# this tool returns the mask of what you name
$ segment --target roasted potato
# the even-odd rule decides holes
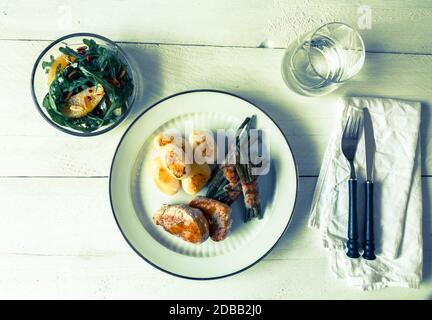
[[[169,195],[173,195],[177,193],[180,188],[180,182],[176,179],[170,175],[163,165],[159,157],[156,157],[150,161],[149,165],[149,169],[155,184],[162,193]]]
[[[189,159],[185,153],[180,147],[173,144],[167,144],[161,148],[160,157],[162,163],[165,168],[174,178],[179,180],[187,178],[190,174],[191,166],[192,161]]]
[[[179,135],[173,132],[172,133],[168,132],[162,132],[164,133],[160,133],[154,138],[153,143],[155,149],[160,151],[164,146],[169,144],[173,144],[185,150],[184,146],[185,142],[183,138]]]
[[[195,162],[200,164],[205,163],[213,163],[215,155],[215,143],[212,132],[201,130],[193,130],[189,136],[189,143],[193,150],[194,154],[194,158]]]
[[[189,194],[193,195],[199,192],[203,188],[210,178],[211,174],[211,170],[208,164],[205,163],[201,165],[197,164],[193,164],[191,167],[190,175],[186,178],[182,180],[182,186],[184,191]]]

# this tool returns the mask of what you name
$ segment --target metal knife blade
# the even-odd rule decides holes
[[[368,108],[364,108],[363,111],[364,119],[363,117],[365,145],[366,169],[366,176],[368,181],[373,181],[374,162],[375,156],[376,147],[372,122]]]

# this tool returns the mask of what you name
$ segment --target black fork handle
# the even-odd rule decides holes
[[[373,206],[373,182],[368,179],[365,183],[365,193],[366,197],[365,210],[365,224],[364,228],[365,242],[363,257],[368,260],[374,260],[376,257],[374,252],[375,250],[374,237]]]
[[[349,205],[348,228],[347,254],[347,256],[351,258],[357,258],[360,256],[359,251],[358,235],[357,218],[357,181],[355,178],[351,178],[348,180],[349,194]]]

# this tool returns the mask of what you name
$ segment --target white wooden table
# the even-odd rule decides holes
[[[362,1],[327,0],[313,1],[298,0],[286,1],[215,0],[73,1],[74,8],[60,1],[0,1],[0,298],[202,298],[206,299],[227,298],[353,298],[366,299],[389,298],[432,298],[432,138],[432,54],[432,1],[368,0],[369,7],[360,7]],[[134,118],[151,104],[164,96],[196,88],[208,88],[224,90],[243,96],[259,105],[278,121],[291,144],[299,167],[300,180],[298,201],[291,227],[273,252],[257,265],[238,275],[214,281],[192,281],[173,277],[153,268],[134,253],[123,239],[113,219],[108,196],[108,173],[114,150],[122,134]],[[424,206],[424,280],[420,289],[387,289],[371,292],[348,288],[344,281],[336,280],[330,272],[326,252],[321,249],[316,233],[307,228],[308,211],[321,160],[336,114],[335,100],[342,95],[368,95],[403,98],[422,101],[422,166]],[[79,138],[63,134],[50,126],[37,112],[30,95],[30,72],[36,57],[50,41],[65,34],[80,31],[99,33],[119,42],[139,62],[145,81],[144,94],[126,121],[110,133],[95,138]],[[329,21],[341,21],[356,26],[361,15],[369,10],[372,15],[372,29],[360,30],[367,47],[366,65],[358,76],[331,96],[313,99],[295,95],[284,84],[280,74],[281,58],[288,43],[299,35]],[[258,48],[263,40],[273,40],[274,48]]]

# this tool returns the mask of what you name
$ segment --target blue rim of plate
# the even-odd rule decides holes
[[[183,91],[168,96],[156,102],[146,109],[131,123],[123,134],[117,146],[111,163],[109,181],[109,191],[110,203],[115,222],[125,240],[135,253],[152,266],[161,271],[180,278],[192,280],[214,280],[224,278],[238,274],[252,267],[262,260],[274,249],[286,232],[292,220],[297,203],[299,181],[297,163],[296,163],[292,149],[285,135],[277,123],[264,110],[245,98],[229,92],[212,89],[195,89],[193,90]],[[111,189],[112,175],[113,165],[119,148],[127,134],[135,123],[150,110],[167,100],[178,96],[196,92],[210,92],[224,94],[243,100],[256,108],[265,114],[275,125],[281,133],[290,151],[293,158],[296,180],[296,191],[294,203],[291,215],[281,235],[273,245],[266,253],[249,265],[237,271],[223,275],[214,277],[192,277],[186,276],[169,271],[162,268],[156,264],[150,261],[140,252],[133,246],[124,233],[117,219],[114,208],[113,203]]]

